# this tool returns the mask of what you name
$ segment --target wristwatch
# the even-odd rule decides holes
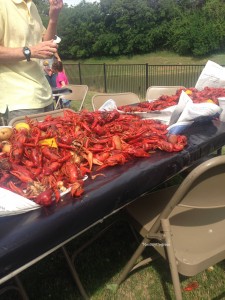
[[[27,47],[23,47],[23,53],[27,61],[30,61],[31,54],[31,50]]]

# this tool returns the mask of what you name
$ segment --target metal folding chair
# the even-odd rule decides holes
[[[184,86],[151,86],[147,89],[146,94],[146,101],[149,101],[157,99],[161,96],[164,95],[175,95],[178,89],[185,88]]]
[[[175,293],[177,300],[182,299],[182,293],[180,283],[179,274],[187,276],[193,276],[213,265],[225,259],[225,237],[224,233],[225,221],[225,156],[218,156],[204,162],[195,168],[184,180],[179,186],[174,186],[157,191],[144,196],[127,206],[126,211],[131,220],[139,233],[143,238],[139,246],[123,270],[116,284],[117,289],[131,271],[151,261],[152,261],[152,256],[137,263],[137,260],[146,248],[150,246],[167,261],[170,267],[171,275]]]
[[[87,95],[88,90],[88,86],[86,85],[73,85],[71,84],[67,86],[66,87],[71,90],[71,93],[67,94],[63,94],[59,96],[55,106],[55,110],[56,109],[64,108],[63,101],[64,99],[70,101],[74,101],[78,103],[79,105],[77,111],[80,111],[83,107],[86,95]]]
[[[92,97],[92,104],[93,110],[98,110],[107,100],[111,99],[115,101],[118,108],[118,106],[133,104],[140,102],[139,96],[134,93],[130,92],[126,92],[128,93],[113,93],[97,94]]]

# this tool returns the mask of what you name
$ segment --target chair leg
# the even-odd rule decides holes
[[[165,245],[168,256],[170,269],[176,298],[176,300],[182,300],[182,295],[179,277],[176,260],[175,258],[173,246],[171,236],[170,227],[168,219],[162,219],[161,221],[163,230],[165,237],[166,245]]]
[[[55,96],[55,100],[56,104],[55,105],[54,110],[61,109],[63,108],[63,105],[62,100],[60,96]]]

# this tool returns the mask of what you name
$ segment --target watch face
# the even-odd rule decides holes
[[[31,53],[30,49],[28,47],[24,47],[23,50],[23,52],[28,62],[29,60],[30,62]]]

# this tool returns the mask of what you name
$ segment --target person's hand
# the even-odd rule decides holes
[[[53,72],[52,69],[48,69],[48,75],[51,76],[52,76]]]
[[[31,54],[31,58],[45,59],[52,58],[57,51],[58,45],[52,40],[48,41],[45,41],[33,46],[30,46]]]
[[[57,21],[58,17],[59,14],[63,6],[63,0],[49,0],[50,7],[49,12],[49,16],[50,20],[55,21]]]

